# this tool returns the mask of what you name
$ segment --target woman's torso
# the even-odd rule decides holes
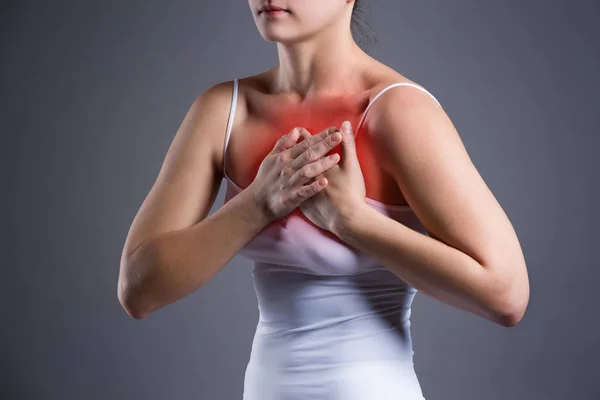
[[[374,258],[346,244],[331,233],[316,227],[297,209],[287,216],[267,226],[240,250],[240,254],[253,261],[252,272],[260,314],[244,385],[244,400],[268,400],[320,398],[331,400],[405,399],[423,399],[413,367],[413,355],[410,327],[411,304],[417,290],[403,281]],[[270,152],[276,140],[296,126],[311,126],[310,133],[315,134],[332,125],[340,126],[345,119],[350,120],[355,131],[358,157],[365,177],[367,203],[379,212],[418,232],[428,234],[404,199],[396,184],[376,163],[377,155],[369,142],[370,135],[364,134],[367,111],[379,96],[389,90],[416,90],[409,87],[412,83],[402,79],[380,83],[371,89],[336,101],[330,100],[302,108],[296,113],[289,113],[294,102],[265,92],[254,77],[245,81],[234,80],[230,116],[225,139],[223,169],[227,185],[225,203],[251,183],[264,156]],[[277,117],[286,114],[286,120]]]
[[[264,157],[271,151],[277,139],[297,126],[311,126],[310,133],[315,134],[332,125],[340,127],[342,122],[347,119],[351,122],[355,132],[357,153],[365,181],[366,193],[365,202],[381,213],[416,231],[427,234],[425,229],[409,206],[393,178],[378,163],[377,146],[372,145],[372,137],[377,134],[368,131],[369,110],[373,108],[381,96],[389,90],[426,90],[400,77],[383,75],[371,89],[359,93],[306,105],[295,106],[292,101],[283,96],[270,94],[264,87],[265,83],[254,77],[245,80],[236,79],[233,83],[230,113],[223,147],[224,151],[222,166],[227,188],[225,198],[225,203],[239,193],[252,182]],[[297,208],[288,215],[268,225],[240,250],[240,254],[256,262],[273,264],[271,268],[280,268],[284,264],[286,270],[292,269],[301,272],[328,275],[342,275],[387,269],[375,259],[343,242],[333,234],[314,225]]]

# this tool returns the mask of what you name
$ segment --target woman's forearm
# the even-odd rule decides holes
[[[419,233],[380,213],[366,205],[355,208],[351,218],[347,218],[332,228],[332,232],[345,242],[359,250],[365,252],[379,261],[396,275],[415,288],[441,301],[478,315],[504,326],[511,326],[517,323],[524,311],[520,305],[519,299],[523,297],[517,284],[511,284],[508,277],[499,278],[498,269],[493,270],[483,266],[467,254],[436,239]]]
[[[119,280],[119,299],[132,318],[141,319],[157,309],[181,299],[203,285],[218,273],[239,251],[247,243],[269,223],[253,201],[249,190],[244,190],[226,203],[215,212],[191,227],[181,230],[162,234],[145,242],[124,261],[126,265],[122,266],[122,276]]]

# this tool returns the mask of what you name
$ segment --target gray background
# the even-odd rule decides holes
[[[2,263],[0,285],[0,399],[242,399],[243,376],[258,315],[249,261],[239,255],[202,289],[138,322],[129,318],[117,301],[116,290],[120,254],[130,223],[155,179],[172,138],[192,101],[211,84],[260,72],[277,64],[276,45],[265,42],[257,31],[246,0],[148,2],[149,1],[3,1],[0,9],[2,178]],[[457,127],[473,161],[511,219],[523,246],[531,281],[531,300],[525,317],[517,327],[506,329],[420,294],[415,298],[412,321],[416,368],[426,399],[600,399],[597,358],[600,354],[598,283],[598,158],[600,107],[600,3],[593,1],[418,1],[377,0],[369,18],[380,40],[368,50],[376,58],[428,88],[439,99]],[[225,181],[213,210],[222,205]]]

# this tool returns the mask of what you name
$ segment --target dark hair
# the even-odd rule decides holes
[[[365,7],[367,9],[366,0],[355,0],[352,13],[351,24],[351,29],[353,38],[360,48],[367,52],[367,46],[369,35],[373,38],[372,42],[378,42],[373,27],[364,19],[362,17],[365,12]]]

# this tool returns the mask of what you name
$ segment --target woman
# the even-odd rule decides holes
[[[354,41],[351,23],[362,0],[283,0],[279,2],[248,0],[262,38],[278,43],[279,65],[260,74],[217,84],[198,96],[172,142],[157,180],[131,226],[123,251],[118,294],[122,305],[137,320],[203,286],[239,252],[254,261],[253,275],[259,303],[260,316],[245,379],[244,399],[339,399],[349,400],[424,399],[414,368],[410,326],[411,303],[417,290],[503,326],[514,326],[524,315],[529,296],[528,275],[518,239],[506,215],[475,169],[453,125],[432,93],[367,55]],[[228,181],[224,205],[208,217],[223,177]]]

